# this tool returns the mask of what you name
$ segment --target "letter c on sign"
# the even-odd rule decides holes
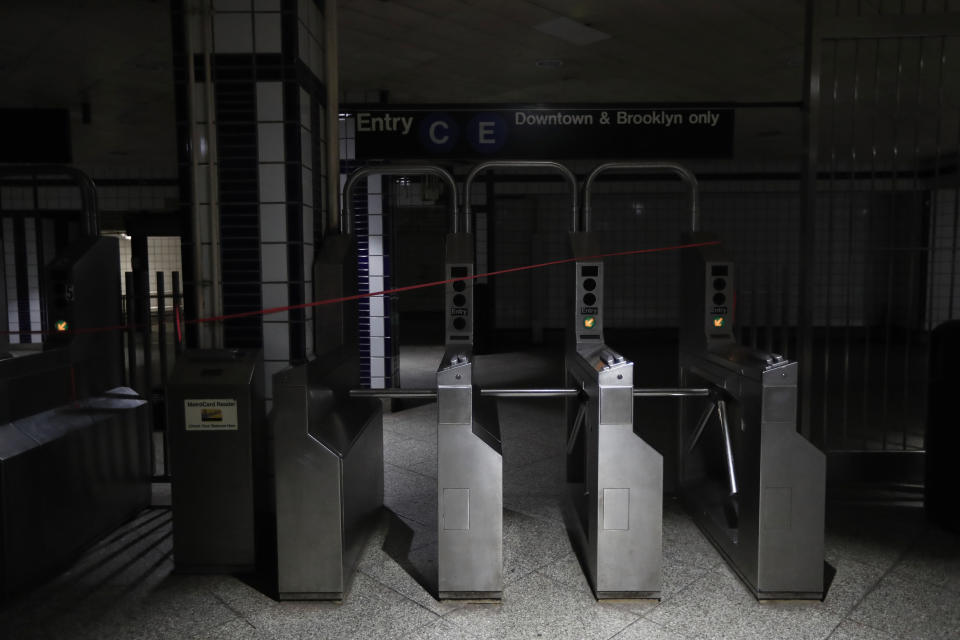
[[[449,125],[443,121],[438,121],[431,124],[428,129],[430,141],[436,145],[442,145],[448,142],[450,138],[449,133]],[[437,132],[441,128],[444,132],[442,135]]]
[[[459,139],[460,129],[458,123],[450,114],[434,112],[423,116],[417,125],[417,131],[420,144],[425,150],[431,153],[443,153],[451,151],[456,145]]]

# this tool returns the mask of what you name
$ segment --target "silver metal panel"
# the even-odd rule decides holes
[[[683,386],[710,386],[718,393],[712,401],[720,410],[706,415],[703,400],[683,400],[680,413],[680,492],[696,522],[734,570],[758,598],[820,598],[823,592],[825,481],[825,455],[796,431],[798,364],[777,355],[738,346],[726,337],[711,335],[710,319],[714,311],[702,304],[714,290],[710,265],[726,264],[720,248],[689,253],[684,262],[683,313],[692,315],[681,322],[680,381]],[[730,266],[724,279],[733,278]],[[696,424],[703,415],[709,422]]]
[[[659,597],[661,590],[662,548],[662,456],[635,434],[633,422],[633,363],[601,344],[590,353],[582,347],[568,351],[566,362],[568,386],[582,388],[585,394],[584,422],[568,455],[568,484],[576,516],[573,520],[572,535],[597,598]],[[571,410],[577,403],[571,401],[568,411],[568,426]]]
[[[437,374],[439,414],[444,416],[438,428],[438,590],[441,599],[468,598],[499,598],[503,588],[502,557],[502,457],[499,446],[499,431],[494,400],[480,397],[473,387],[469,355],[448,351]],[[466,406],[468,411],[457,410],[452,405]],[[458,415],[460,422],[452,422]]]
[[[274,377],[274,409],[271,420],[274,448],[278,594],[281,599],[342,599],[353,570],[382,505],[383,493],[382,408],[380,402],[367,399],[348,399],[321,383],[324,376],[350,377],[350,373],[338,369],[339,357],[333,356],[279,372]]]
[[[63,570],[85,548],[149,505],[152,470],[150,463],[150,434],[147,403],[133,395],[129,389],[113,389],[119,397],[99,397],[52,409],[0,427],[0,562],[0,599]]]

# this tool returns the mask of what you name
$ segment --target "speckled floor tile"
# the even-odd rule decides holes
[[[636,620],[637,616],[613,607],[606,607],[598,603],[589,595],[575,592],[540,574],[533,573],[507,587],[504,592],[502,604],[493,606],[469,604],[445,616],[446,620],[483,638],[506,640],[525,638],[548,638],[555,640],[598,638],[610,638]]]
[[[560,522],[543,520],[505,509],[503,525],[503,548],[504,582],[508,584],[572,552],[571,544],[564,525]]]
[[[404,468],[432,459],[436,459],[437,454],[436,441],[427,441],[403,436],[399,434],[385,431],[383,436],[384,440],[383,449],[385,463]]]
[[[538,461],[527,465],[504,467],[504,494],[513,496],[518,495],[535,495],[539,494],[554,495],[561,495],[565,487],[565,456],[556,456]]]
[[[436,482],[424,476],[392,464],[384,463],[384,493],[385,499],[390,497],[405,498],[425,498],[430,495],[436,495]]]
[[[437,406],[435,401],[418,406],[393,412],[384,412],[383,427],[385,435],[390,434],[398,437],[414,439],[425,442],[431,442],[436,443],[437,433]],[[436,386],[435,379],[430,385],[431,389]]]
[[[646,617],[650,621],[683,635],[708,638],[766,639],[770,638],[811,640],[826,638],[842,619],[841,615],[832,611],[819,601],[791,601],[757,602],[753,596],[727,568],[724,566],[710,572],[661,604]]]
[[[850,612],[877,583],[883,575],[883,571],[875,565],[867,564],[844,557],[828,557],[828,561],[836,572],[830,584],[823,603],[832,610],[845,615]]]
[[[260,612],[248,619],[249,623],[267,637],[290,639],[307,638],[400,638],[438,618],[435,614],[362,573],[357,573],[349,591],[342,604],[308,602],[298,603],[282,603],[278,606]]]
[[[895,640],[895,637],[887,634],[875,628],[869,627],[850,620],[844,620],[834,631],[829,637],[829,640]]]
[[[960,600],[956,593],[920,580],[907,580],[888,574],[880,582],[849,615],[850,619],[885,632],[896,637],[918,640],[956,638],[960,637]]]
[[[891,575],[906,579],[922,580],[960,594],[960,535],[952,533],[931,525],[894,567]]]
[[[363,572],[368,576],[419,604],[425,608],[439,615],[444,615],[462,606],[454,601],[439,601],[435,598],[436,590],[436,545],[432,545],[412,550],[402,563],[392,558],[388,558],[381,562],[364,568]]]
[[[883,511],[859,507],[852,507],[845,509],[829,508],[826,518],[825,550],[827,557],[846,557],[887,571],[907,549],[913,545],[926,526],[920,510],[895,510]],[[869,535],[865,535],[864,522],[870,522]]]
[[[468,630],[455,625],[445,619],[441,619],[414,630],[407,637],[411,640],[481,640],[480,636],[475,635]]]
[[[503,499],[505,509],[543,519],[562,523],[564,519],[564,496],[557,494],[518,494],[510,492],[505,486]]]
[[[580,594],[584,594],[592,598],[594,597],[587,578],[575,553],[570,553],[554,562],[539,569],[538,573],[558,582],[564,586]],[[660,603],[653,599],[621,599],[600,601],[600,605],[621,610],[631,614],[640,616],[645,615]]]
[[[663,514],[663,551],[665,558],[709,569],[716,567],[724,562],[720,555],[689,516],[672,505],[670,508],[665,508],[669,501],[665,501],[665,506]]]
[[[689,636],[685,636],[669,630],[646,619],[640,619],[616,635],[612,640],[688,640]]]

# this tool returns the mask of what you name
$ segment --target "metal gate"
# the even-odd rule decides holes
[[[945,2],[877,2],[825,2],[812,7],[808,25],[806,156],[801,242],[801,359],[804,366],[803,431],[831,455],[832,468],[852,467],[832,461],[851,461],[859,480],[915,480],[923,458],[930,330],[943,321],[960,316],[960,282],[958,278],[958,149],[960,145],[960,16]],[[876,478],[863,477],[871,467],[881,473]]]

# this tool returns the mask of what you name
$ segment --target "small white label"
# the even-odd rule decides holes
[[[238,430],[237,401],[231,398],[224,399],[184,399],[185,430],[208,430],[213,431]]]

